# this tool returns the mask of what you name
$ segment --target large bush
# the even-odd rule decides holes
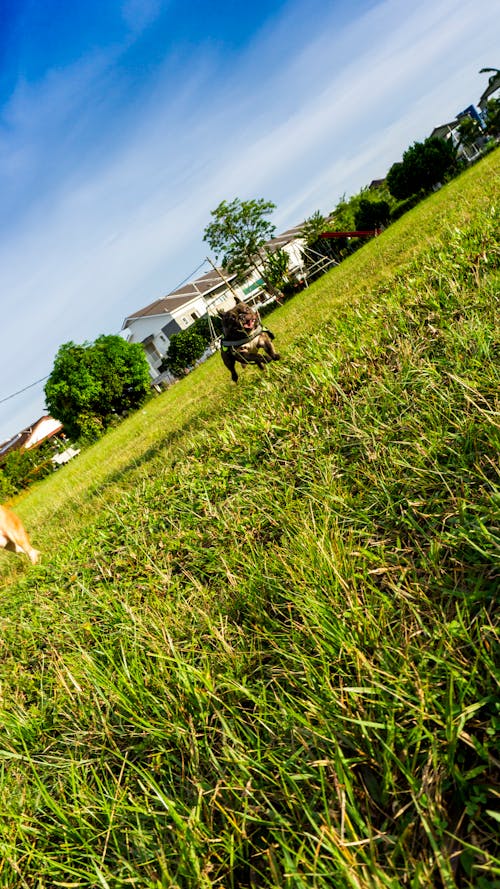
[[[167,353],[161,365],[161,369],[170,371],[174,376],[181,376],[188,371],[203,354],[207,348],[208,342],[194,324],[190,327],[172,335]]]
[[[45,387],[47,407],[51,414],[62,422],[68,435],[74,439],[95,439],[116,419],[139,407],[144,401],[150,389],[150,375],[146,357],[141,344],[129,344],[119,335],[102,335],[92,344],[78,345],[70,341],[60,347],[51,373]]]
[[[380,228],[387,225],[390,219],[390,206],[387,200],[370,200],[363,198],[360,202],[354,216],[355,230],[371,230]]]
[[[4,460],[0,469],[0,497],[6,499],[19,493],[35,481],[39,481],[47,475],[52,473],[54,468],[51,459],[55,450],[53,440],[44,442],[36,448],[26,450],[18,449],[10,452]]]
[[[405,151],[401,162],[393,164],[388,173],[386,181],[391,195],[399,200],[404,200],[420,192],[427,193],[437,184],[444,181],[458,169],[456,151],[451,142],[437,137],[430,137],[421,143],[416,142]]]

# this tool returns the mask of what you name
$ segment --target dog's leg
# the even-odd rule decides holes
[[[221,352],[222,358],[224,365],[230,370],[232,380],[236,383],[238,380],[238,375],[235,369],[236,360],[233,352],[229,349],[222,349]]]
[[[40,555],[39,551],[33,548],[25,531],[17,528],[11,535],[0,534],[0,547],[2,547],[7,551],[13,552],[19,554],[24,553],[30,560],[34,564],[36,564]]]
[[[268,334],[264,334],[261,339],[262,343],[262,347],[269,357],[268,356],[268,361],[275,360],[280,360],[281,356],[275,349],[271,340]]]

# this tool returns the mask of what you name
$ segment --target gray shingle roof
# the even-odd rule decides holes
[[[188,303],[201,295],[205,297],[215,290],[225,286],[223,278],[216,271],[212,270],[194,281],[184,284],[169,294],[156,300],[147,306],[136,311],[127,316],[124,327],[128,321],[136,318],[169,313]],[[228,273],[225,269],[220,271],[227,281],[234,281],[237,275]]]
[[[486,88],[482,94],[478,102],[479,107],[482,108],[486,105],[487,101],[491,95],[499,89],[500,89],[500,73],[496,74],[492,74],[489,79],[488,84]]]

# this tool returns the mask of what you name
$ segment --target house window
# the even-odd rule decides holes
[[[198,319],[199,317],[198,313],[196,312],[192,312],[191,315],[191,317],[194,321]]]
[[[161,357],[160,353],[158,351],[154,345],[149,344],[145,346],[145,350],[149,359],[152,363],[156,363]]]
[[[155,343],[153,335],[149,335],[146,339],[142,341],[142,344],[149,360],[155,366],[162,357],[162,355]]]

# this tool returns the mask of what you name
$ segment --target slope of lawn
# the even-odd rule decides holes
[[[0,602],[0,887],[183,887],[259,887],[385,889],[441,887],[500,887],[498,629],[495,610],[500,556],[499,428],[500,151],[496,151],[426,201],[267,319],[283,357],[263,372],[245,368],[236,387],[216,355],[13,505],[45,558],[34,568],[21,558],[0,552],[2,591]]]

